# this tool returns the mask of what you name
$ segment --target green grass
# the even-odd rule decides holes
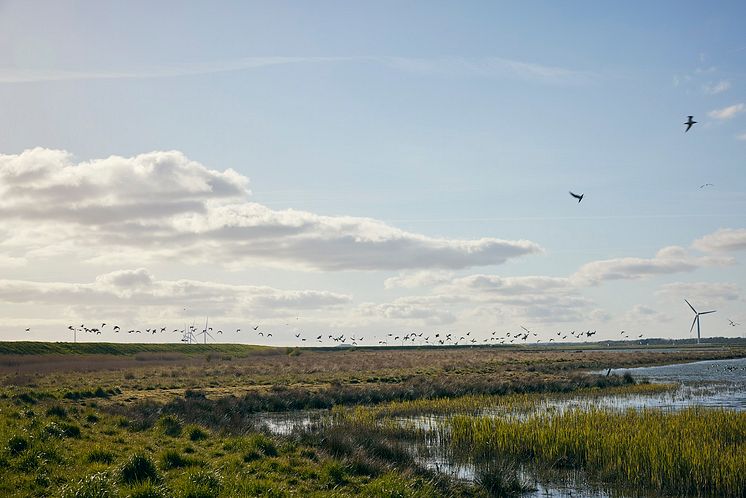
[[[81,405],[84,401],[43,399],[32,404],[17,398],[0,398],[0,497],[57,496],[68,498],[106,497],[194,497],[263,496],[387,496],[396,497],[483,496],[477,488],[437,480],[433,475],[422,474],[409,462],[394,469],[394,464],[366,456],[362,449],[351,447],[347,453],[333,454],[326,448],[323,439],[308,438],[304,440],[274,437],[252,431],[238,436],[217,434],[197,425],[181,426],[179,420],[166,416],[150,427],[122,424],[120,419],[103,411],[94,411]]]
[[[740,497],[746,489],[746,413],[723,410],[693,408],[677,412],[650,410],[618,412],[604,409],[576,410],[554,415],[548,414],[536,415],[522,421],[488,417],[456,416],[450,420],[450,434],[454,450],[474,461],[486,461],[509,454],[527,462],[538,462],[547,466],[583,469],[605,482],[612,482],[679,495],[686,494]]]
[[[43,343],[0,343],[0,496],[117,496],[121,497],[296,496],[483,496],[519,493],[524,487],[514,467],[530,457],[518,450],[529,443],[517,443],[508,463],[496,466],[492,444],[486,435],[471,441],[461,433],[469,458],[480,460],[477,485],[464,484],[422,469],[410,452],[415,445],[449,443],[452,432],[448,425],[438,432],[414,423],[419,415],[443,420],[481,420],[481,414],[533,413],[547,397],[657,394],[671,386],[630,383],[630,379],[586,374],[613,366],[632,366],[744,356],[744,349],[670,352],[607,352],[503,350],[488,348],[328,351],[230,345]],[[252,429],[257,411],[332,407],[331,415],[306,431],[286,437],[269,436]],[[622,469],[585,458],[580,440],[624,425],[611,421],[563,442],[565,451],[579,451],[571,457],[552,459],[548,452],[544,465],[582,468],[612,485],[629,481]],[[727,431],[702,447],[716,477],[697,467],[697,485],[727,495],[740,481],[734,482],[732,460],[720,460],[733,445],[723,439]],[[666,490],[675,495],[688,492],[683,480],[654,484],[642,472],[632,486]],[[682,434],[667,434],[668,440],[696,446],[701,439],[681,426]],[[631,432],[661,431],[654,416],[628,428]],[[657,448],[650,460],[661,459],[656,465],[669,466],[664,448]],[[706,431],[722,422],[703,416],[699,429]],[[517,437],[519,425],[506,430],[503,442]]]
[[[127,356],[139,353],[177,353],[190,355],[197,354],[219,353],[243,356],[259,352],[270,352],[275,351],[279,354],[284,354],[285,348],[239,344],[177,344],[167,343],[145,344],[123,343],[91,343],[45,342],[19,341],[17,342],[0,342],[0,355],[65,355],[69,354],[86,355],[106,355]]]

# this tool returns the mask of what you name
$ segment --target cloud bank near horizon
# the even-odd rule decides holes
[[[138,263],[151,263],[175,258],[195,264],[208,262],[231,266],[252,263],[325,271],[358,270],[392,270],[426,268],[459,269],[476,266],[499,265],[511,259],[542,252],[539,244],[526,240],[507,240],[489,237],[467,240],[434,237],[405,231],[371,218],[344,216],[324,216],[292,209],[274,210],[249,200],[249,179],[233,170],[216,171],[190,160],[179,151],[153,152],[129,158],[116,156],[77,163],[66,151],[35,148],[18,155],[0,155],[0,216],[6,221],[4,242],[0,246],[0,253],[8,264],[66,254],[97,263],[107,263],[108,258]]]

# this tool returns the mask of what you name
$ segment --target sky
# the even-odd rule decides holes
[[[170,331],[209,320],[218,341],[288,345],[340,333],[374,346],[391,334],[448,332],[482,338],[528,328],[544,341],[562,331],[598,330],[594,339],[619,339],[621,329],[636,337],[690,338],[693,315],[684,298],[699,311],[718,310],[702,318],[702,336],[746,336],[746,310],[746,5],[742,2],[673,2],[602,4],[595,2],[287,2],[188,2],[0,1],[0,336],[0,340],[73,340],[69,325],[101,328],[101,333],[77,334],[77,341],[177,342],[181,336]],[[167,334],[125,333],[165,327]],[[684,133],[689,114],[698,122]],[[579,204],[568,191],[585,194]]]

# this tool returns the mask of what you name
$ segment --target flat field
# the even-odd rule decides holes
[[[599,371],[614,368],[745,357],[746,349],[737,345],[674,349],[609,350],[546,348],[376,348],[323,350],[226,345],[159,345],[0,343],[0,496],[489,496],[518,495],[532,490],[522,470],[528,460],[542,461],[542,472],[569,469],[611,486],[629,480],[630,473],[641,476],[633,492],[738,496],[744,489],[746,438],[744,412],[704,410],[647,417],[601,410],[556,415],[534,412],[516,419],[515,411],[537,406],[550,397],[657,393],[671,386],[650,385],[628,376],[598,375]],[[625,455],[651,459],[647,473],[637,472],[635,465],[611,465],[620,455],[603,456],[605,448],[577,446],[589,436],[605,438],[619,425],[639,434],[651,433],[646,448],[629,439]],[[265,411],[304,414],[311,409],[316,419],[279,434],[260,422]],[[668,463],[665,447],[685,448],[694,459],[692,431],[705,431],[701,441],[722,459],[690,461],[681,456]],[[472,466],[467,479],[428,464],[434,439],[452,464],[457,460]],[[415,417],[438,415],[438,426],[424,427]],[[553,434],[571,424],[561,444]],[[494,416],[496,407],[505,407],[507,416]]]

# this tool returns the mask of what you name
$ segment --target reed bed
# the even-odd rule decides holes
[[[717,409],[690,408],[679,412],[656,410],[630,410],[622,412],[602,409],[573,410],[553,415],[538,414],[521,421],[500,418],[457,415],[450,419],[449,435],[454,453],[477,463],[509,455],[523,461],[532,461],[546,466],[582,469],[605,482],[613,482],[670,493],[738,497],[743,497],[746,492],[746,413]]]
[[[549,399],[561,401],[581,397],[586,398],[590,401],[603,397],[616,396],[635,396],[660,394],[673,391],[678,388],[678,384],[659,384],[641,383],[602,388],[581,388],[571,392],[543,393],[528,393],[501,395],[470,395],[453,398],[446,397],[388,402],[366,408],[366,415],[381,419],[391,417],[408,417],[422,415],[445,415],[456,414],[479,415],[486,412],[523,413],[537,409],[544,402]],[[337,406],[334,411],[344,411],[345,407]]]

